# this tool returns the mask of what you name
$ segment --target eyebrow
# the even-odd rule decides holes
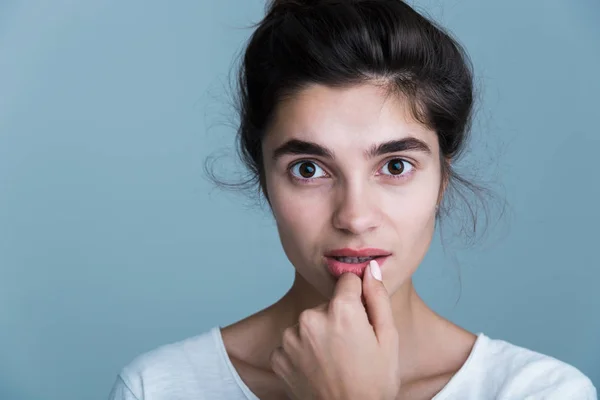
[[[370,158],[396,152],[409,151],[416,151],[424,153],[428,155],[432,153],[430,148],[425,142],[413,137],[408,137],[397,140],[392,140],[374,145],[365,152],[365,157]],[[334,152],[325,147],[313,142],[305,141],[297,139],[291,139],[274,150],[273,155],[273,161],[277,161],[281,156],[288,154],[303,155],[313,155],[331,159],[335,158]]]

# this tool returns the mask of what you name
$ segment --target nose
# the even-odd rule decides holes
[[[379,225],[380,219],[380,215],[375,196],[373,192],[370,192],[366,186],[357,184],[353,185],[349,185],[344,188],[340,188],[339,192],[336,198],[335,210],[333,216],[333,224],[335,228],[355,235],[363,234],[374,229]]]

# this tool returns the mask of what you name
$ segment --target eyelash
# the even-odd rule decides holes
[[[309,159],[304,159],[293,162],[288,168],[288,172],[293,180],[297,181],[303,184],[307,184],[311,182],[322,178],[323,177],[313,178],[299,178],[291,172],[294,167],[299,164],[306,163],[311,163],[316,164],[319,168],[323,169],[317,161]],[[416,168],[415,164],[403,158],[399,157],[394,157],[388,159],[384,162],[382,167],[388,163],[394,160],[399,160],[404,163],[409,164],[413,169],[406,174],[398,175],[394,175],[382,174],[388,176],[392,179],[397,180],[403,180],[409,177],[414,174]]]

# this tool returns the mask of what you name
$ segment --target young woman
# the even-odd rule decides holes
[[[241,123],[238,140],[245,161],[272,211],[285,253],[296,270],[294,284],[281,299],[269,307],[225,328],[216,327],[195,337],[164,346],[140,356],[122,370],[111,393],[112,400],[286,399],[596,399],[596,391],[589,379],[573,367],[555,359],[481,334],[473,334],[434,313],[416,294],[411,278],[430,246],[436,223],[449,210],[446,194],[463,181],[452,165],[465,146],[472,113],[473,79],[467,55],[449,35],[400,0],[284,0],[271,2],[266,16],[254,32],[247,47],[240,75]]]

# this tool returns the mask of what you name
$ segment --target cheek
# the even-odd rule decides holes
[[[378,196],[381,210],[394,225],[405,225],[404,230],[408,233],[420,230],[423,226],[428,224],[435,215],[435,207],[437,202],[438,194],[437,184],[435,177],[426,177],[405,187],[382,189]]]
[[[322,195],[327,195],[318,191],[300,187],[293,183],[286,176],[273,173],[274,174],[266,176],[266,184],[272,211],[279,227],[284,230],[293,230],[300,233],[309,231],[316,221],[323,220],[325,211],[323,201],[314,201],[317,199],[323,199]]]
[[[276,184],[269,192],[272,211],[275,218],[281,241],[285,251],[291,258],[296,258],[294,255],[300,251],[304,253],[311,250],[313,245],[319,241],[319,235],[323,229],[323,225],[328,222],[327,211],[323,202],[314,202],[314,196],[304,196],[301,191],[294,191],[285,184]]]
[[[393,223],[395,235],[398,239],[398,243],[401,256],[404,260],[409,261],[408,264],[415,268],[418,263],[423,258],[429,247],[435,230],[435,218],[433,207],[429,209],[417,212],[414,208],[406,211],[396,217]]]
[[[397,250],[405,266],[411,270],[415,270],[429,248],[435,229],[435,209],[438,193],[434,185],[412,186],[410,191],[402,194],[389,194],[385,199],[382,209],[386,219],[385,224],[389,225],[393,233],[386,229],[393,237],[397,238]]]

